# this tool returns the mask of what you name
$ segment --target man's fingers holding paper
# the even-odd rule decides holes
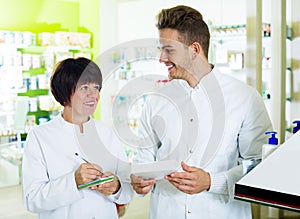
[[[185,172],[174,172],[164,178],[166,179],[179,190],[188,194],[194,194],[199,193],[210,188],[210,177],[209,173],[205,172],[203,169],[190,166],[186,165],[183,161],[182,164],[182,168]]]
[[[146,194],[150,192],[153,186],[156,182],[156,180],[152,179],[147,180],[140,177],[136,176],[133,174],[131,174],[131,184],[133,188],[137,194]]]

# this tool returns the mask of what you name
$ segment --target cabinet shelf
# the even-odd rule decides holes
[[[27,91],[22,93],[18,93],[18,96],[24,96],[33,97],[37,96],[48,95],[49,93],[49,89],[39,89],[35,90],[27,90]]]
[[[31,68],[28,70],[23,70],[23,76],[28,76],[28,77],[36,75],[45,74],[46,68],[42,67],[40,68]]]
[[[52,53],[59,52],[70,52],[77,53],[81,52],[86,53],[92,53],[94,49],[90,48],[83,48],[79,46],[29,46],[27,47],[18,48],[16,49],[22,53],[31,54],[40,54],[48,52],[54,52]]]
[[[35,123],[39,125],[40,123],[39,119],[42,118],[47,118],[49,121],[52,115],[57,115],[59,112],[59,110],[52,109],[54,110],[41,110],[30,112],[27,113],[28,116],[35,116]]]
[[[29,47],[18,48],[17,50],[21,52],[21,53],[32,54],[41,54],[45,52],[47,47],[39,46],[27,46]]]

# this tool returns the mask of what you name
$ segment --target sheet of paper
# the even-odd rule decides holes
[[[83,153],[81,156],[88,160],[89,162],[98,164],[102,168],[103,172],[111,172],[117,175],[121,179],[125,178],[129,178],[130,172],[130,167],[129,162],[124,161],[126,155],[121,146],[121,142],[111,136],[106,143],[102,141],[96,128],[94,122],[90,121],[84,125],[84,133],[80,133],[79,127],[75,126],[75,132],[77,140]],[[120,157],[124,154],[124,158]]]
[[[131,167],[131,173],[137,176],[139,176],[145,179],[153,179],[160,180],[164,178],[164,177],[172,172],[176,171],[180,166],[180,162],[173,160],[166,160],[162,161],[157,161],[149,163],[133,163]]]

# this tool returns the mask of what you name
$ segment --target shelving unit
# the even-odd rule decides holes
[[[92,59],[93,50],[90,46],[90,41],[91,35],[84,33],[66,32],[44,33],[39,34],[36,40],[36,35],[30,32],[0,31],[0,129],[0,161],[3,174],[0,178],[0,187],[5,186],[12,185],[20,183],[20,175],[24,143],[28,131],[34,126],[40,124],[49,120],[60,111],[61,107],[54,99],[49,89],[49,79],[54,66],[59,61],[69,57],[75,57],[83,56]],[[12,177],[7,177],[8,172]],[[39,44],[35,44],[38,40]]]
[[[15,107],[18,97],[29,97],[28,116],[34,116],[35,123],[38,124],[47,120],[51,119],[52,115],[57,114],[60,109],[59,105],[50,94],[49,89],[49,79],[54,65],[58,62],[66,58],[83,56],[92,59],[93,48],[90,48],[91,42],[91,35],[87,33],[67,32],[58,31],[54,33],[43,33],[35,34],[28,31],[23,32],[15,31],[4,31],[0,31],[0,45],[1,49],[0,56],[0,76],[2,81],[9,81],[0,85],[0,93],[6,92],[13,96],[11,109],[9,110],[9,114],[2,114],[1,116],[14,116]],[[6,129],[13,130],[12,124],[3,120],[1,129]]]
[[[244,66],[244,58],[246,49],[246,25],[242,24],[241,25],[223,26],[210,26],[211,32],[211,54],[210,61],[216,65],[220,70],[221,72],[232,75],[234,77],[242,81],[246,82],[246,78]]]
[[[241,25],[223,26],[211,26],[211,46],[212,50],[210,59],[220,70],[222,72],[230,75],[246,83],[247,83],[247,70],[245,64],[245,59],[247,48],[247,32],[246,25],[242,24]],[[268,110],[271,114],[270,103],[270,99],[273,98],[270,94],[270,84],[266,82],[271,80],[272,68],[272,54],[271,31],[271,24],[263,22],[261,35],[262,39],[262,61],[261,59],[262,67],[261,92]],[[286,29],[286,58],[286,86],[285,84],[286,92],[286,108],[287,110],[285,115],[286,121],[286,131],[289,131],[292,123],[289,108],[291,97],[292,72],[291,63],[291,46],[292,32],[291,28],[287,26]]]

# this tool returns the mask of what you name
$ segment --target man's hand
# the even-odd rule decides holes
[[[133,188],[137,194],[148,194],[151,190],[153,186],[156,182],[156,180],[152,179],[147,180],[140,177],[136,176],[133,174],[131,174],[131,184]]]
[[[201,192],[205,190],[209,190],[211,182],[209,173],[206,172],[202,169],[186,165],[183,161],[181,165],[184,172],[174,172],[165,177],[168,181],[178,189],[183,192],[189,194],[196,194]]]

